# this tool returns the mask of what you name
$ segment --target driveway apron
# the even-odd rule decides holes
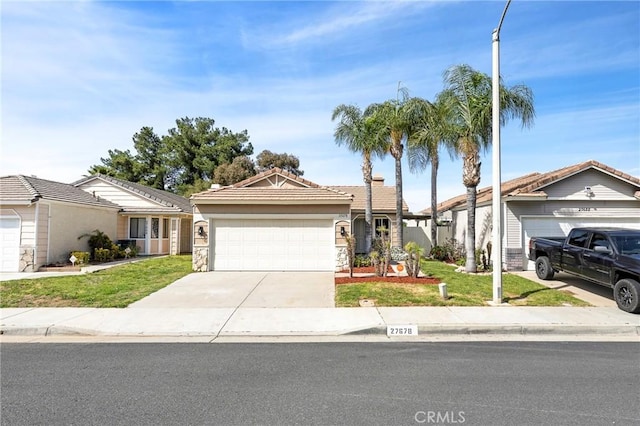
[[[219,272],[191,273],[166,287],[130,305],[129,308],[234,308],[243,307],[259,308],[334,307],[334,274],[329,272]]]

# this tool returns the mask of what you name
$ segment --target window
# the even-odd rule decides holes
[[[164,218],[163,221],[163,232],[162,234],[164,239],[168,239],[169,237],[169,220],[168,218]]]
[[[159,218],[152,218],[151,221],[151,238],[156,238],[156,240],[159,236]]]
[[[146,232],[146,218],[130,218],[130,233],[129,238],[134,239],[144,239]]]
[[[381,237],[381,233],[378,229],[382,227],[386,229],[385,235],[389,235],[390,226],[389,219],[387,218],[375,218],[374,221],[375,236],[378,238]]]
[[[604,235],[600,234],[594,234],[591,241],[589,248],[590,249],[595,251],[595,247],[604,247],[610,250],[610,246],[608,241]]]
[[[581,231],[572,231],[568,244],[571,245],[579,247],[585,247],[585,245],[589,235],[588,231],[579,230]]]

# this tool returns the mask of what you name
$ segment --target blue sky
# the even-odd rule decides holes
[[[163,136],[179,117],[210,117],[233,131],[248,130],[256,154],[264,149],[298,155],[305,178],[324,185],[361,185],[360,157],[335,144],[331,111],[342,102],[363,107],[395,97],[399,80],[413,95],[432,100],[443,87],[442,72],[452,65],[466,63],[483,72],[491,73],[491,36],[506,2],[455,1],[359,2],[352,1],[168,2],[66,2],[2,1],[1,8],[2,108],[0,174],[30,174],[67,183],[78,179],[110,149],[132,149],[131,136],[145,125]],[[505,181],[533,171],[544,172],[593,159],[635,176],[640,176],[640,1],[512,1],[501,31],[501,71],[507,85],[524,83],[533,89],[537,116],[533,128],[523,131],[515,121],[502,129],[502,176]],[[413,212],[428,207],[430,196],[429,170],[413,175],[404,162],[404,196]],[[461,162],[442,156],[438,189],[439,202],[462,193]],[[384,175],[387,185],[395,183],[392,157],[374,162],[374,173]],[[481,187],[491,185],[491,151],[483,157]]]

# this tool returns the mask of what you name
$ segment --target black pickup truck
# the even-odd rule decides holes
[[[552,279],[555,272],[563,271],[593,282],[613,288],[614,298],[619,308],[629,313],[640,313],[640,230],[616,228],[573,228],[565,239],[533,237],[529,242],[529,259],[535,262],[536,275],[543,280]]]

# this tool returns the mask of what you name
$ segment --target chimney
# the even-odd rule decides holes
[[[372,178],[372,186],[384,186],[384,177],[383,177],[379,175],[374,175]]]

